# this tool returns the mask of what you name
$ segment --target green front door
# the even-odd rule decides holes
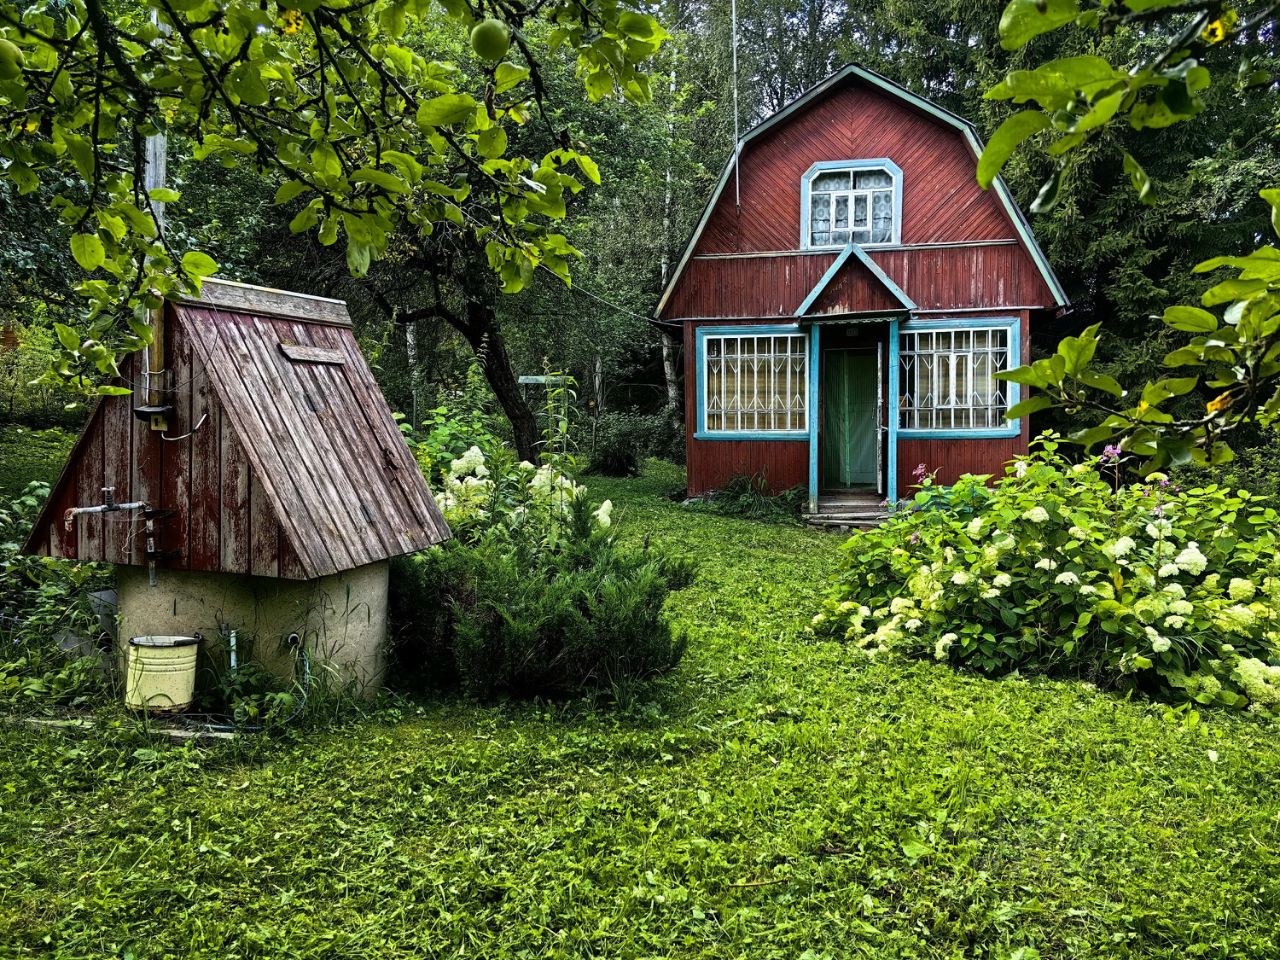
[[[822,428],[823,486],[829,490],[877,484],[877,434],[878,364],[875,354],[836,349],[824,352],[821,383],[823,418]]]

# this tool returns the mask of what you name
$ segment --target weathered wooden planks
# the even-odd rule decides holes
[[[207,279],[202,282],[201,293],[185,302],[251,315],[292,318],[300,317],[311,323],[336,325],[349,328],[352,324],[344,301],[223,280]]]
[[[141,515],[80,516],[70,537],[61,533],[61,513],[70,506],[99,503],[103,486],[114,486],[117,501],[142,500],[169,514],[158,525],[158,548],[175,553],[160,560],[161,566],[298,579],[314,578],[420,549],[448,538],[448,530],[347,325],[336,321],[335,302],[237,286],[219,299],[262,306],[263,314],[232,313],[217,305],[180,305],[167,311],[168,399],[175,407],[165,438],[131,413],[140,396],[105,398],[95,410],[26,548],[32,552],[138,564],[146,563]],[[141,389],[144,356],[131,357],[127,379]],[[311,309],[321,318],[268,315],[268,310]]]
[[[342,351],[328,348],[297,344],[289,342],[281,342],[278,349],[284,356],[293,361],[298,362],[335,365],[340,366],[345,363],[345,357]]]

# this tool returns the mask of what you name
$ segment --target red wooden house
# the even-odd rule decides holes
[[[1028,425],[1004,416],[1018,398],[1018,386],[993,379],[994,374],[1026,361],[1033,322],[1068,306],[1065,294],[1003,182],[984,192],[975,181],[981,145],[971,124],[869,70],[851,64],[748,132],[728,162],[656,311],[656,322],[684,337],[689,483],[691,495],[718,488],[733,475],[763,475],[774,490],[806,486],[812,513],[862,501],[897,500],[922,462],[945,483],[966,472],[991,473],[1028,445]]]

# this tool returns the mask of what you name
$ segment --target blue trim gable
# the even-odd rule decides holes
[[[859,260],[899,303],[904,310],[913,311],[917,309],[917,305],[883,270],[866,252],[862,245],[851,242],[845,246],[795,312],[797,318],[805,317],[809,310],[852,256]]]

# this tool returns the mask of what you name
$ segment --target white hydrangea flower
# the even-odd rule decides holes
[[[1051,571],[1057,568],[1057,563],[1049,558],[1041,558],[1035,565],[1036,569]]]
[[[994,587],[1002,589],[1007,588],[1012,585],[1012,577],[1007,573],[999,573],[994,577],[992,582]]]
[[[979,536],[981,532],[982,522],[982,517],[974,517],[968,524],[966,530],[967,533],[971,538]]]
[[[1074,573],[1066,571],[1057,575],[1055,579],[1055,583],[1074,586],[1079,584],[1079,577]]]
[[[1186,626],[1186,621],[1184,617],[1177,615],[1170,615],[1164,619],[1164,626],[1168,629],[1175,630],[1179,630]]]
[[[903,625],[904,629],[913,632],[918,631],[922,625],[922,621],[916,618],[910,618]]]
[[[1041,506],[1035,506],[1026,511],[1022,514],[1023,518],[1035,523],[1043,523],[1049,520],[1049,513]]]
[[[1132,538],[1126,536],[1122,536],[1113,542],[1103,545],[1102,552],[1112,559],[1118,559],[1127,555],[1133,550],[1136,545]]]
[[[1078,591],[1081,595],[1092,595],[1097,593],[1097,588],[1090,584],[1083,584]]]
[[[1230,580],[1228,587],[1228,596],[1233,600],[1240,602],[1247,602],[1252,600],[1256,593],[1256,587],[1250,580],[1236,577]]]
[[[476,477],[486,477],[489,472],[485,465],[485,456],[478,446],[473,445],[460,457],[451,461],[450,466],[450,475],[454,477],[461,477],[468,474],[472,474]]]
[[[950,579],[951,583],[958,586],[963,586],[968,584],[972,579],[970,574],[965,571],[956,571]]]
[[[1158,636],[1152,639],[1152,650],[1156,653],[1163,653],[1168,651],[1171,646],[1171,641],[1167,638],[1162,636]]]
[[[1072,525],[1068,531],[1070,537],[1077,540],[1084,540],[1088,539],[1088,532],[1077,525]]]
[[[892,598],[889,609],[892,614],[900,614],[907,613],[914,609],[914,603],[909,598],[900,596]]]
[[[1257,617],[1253,610],[1243,604],[1237,604],[1219,611],[1214,616],[1214,624],[1225,632],[1245,633],[1253,627],[1256,621]]]
[[[982,592],[981,596],[985,599],[993,599],[1000,596],[1000,590],[994,587],[989,587]]]
[[[946,659],[950,648],[958,638],[956,634],[948,632],[942,635],[935,644],[935,649],[934,654],[936,659],[941,660]]]
[[[1176,576],[1180,573],[1180,569],[1176,564],[1168,563],[1160,567],[1158,571],[1158,576],[1162,578],[1168,578]]]
[[[1165,518],[1161,518],[1147,524],[1145,528],[1146,533],[1154,540],[1163,538],[1169,535],[1172,531],[1172,525],[1171,521]]]
[[[1206,557],[1199,551],[1197,542],[1192,541],[1177,556],[1174,561],[1180,569],[1196,577],[1204,572],[1208,562]]]
[[[610,527],[611,523],[611,514],[613,506],[611,500],[607,499],[593,512],[593,517],[601,529],[606,529]]]
[[[1184,599],[1186,595],[1185,588],[1179,583],[1171,583],[1163,586],[1162,593],[1178,599]]]

